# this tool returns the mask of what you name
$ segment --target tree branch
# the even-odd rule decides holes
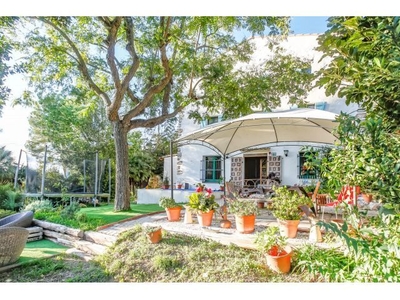
[[[183,106],[180,106],[171,113],[167,114],[163,114],[160,116],[154,118],[148,119],[134,119],[130,121],[129,130],[131,130],[137,128],[151,128],[162,123],[168,119],[171,118],[175,117],[179,112],[183,110]]]
[[[133,24],[131,17],[127,17],[126,16],[124,24],[125,24],[127,43],[126,48],[127,50],[130,54],[133,60],[128,72],[123,80],[121,88],[121,90],[124,94],[126,92],[129,86],[129,84],[139,67],[140,63],[139,58],[136,52],[134,39]]]
[[[160,45],[160,49],[161,61],[164,71],[165,75],[158,84],[151,86],[145,94],[142,101],[134,108],[124,115],[123,122],[129,122],[133,118],[138,115],[142,113],[146,107],[150,104],[156,94],[161,92],[172,79],[172,71],[170,68],[166,48],[168,44],[169,38],[164,39]],[[167,26],[164,31],[169,31],[169,27],[170,22],[167,22]],[[165,18],[161,17],[160,26],[164,23],[164,19]],[[168,36],[168,34],[164,32],[163,36]]]
[[[136,104],[140,103],[140,99],[135,96],[133,92],[129,87],[127,90],[127,94],[130,99],[131,99],[134,104]]]
[[[70,46],[75,54],[78,62],[78,67],[83,77],[96,94],[100,96],[107,105],[111,105],[111,101],[108,95],[104,92],[95,84],[90,75],[86,64],[80,52],[73,41],[69,37],[66,32],[50,21],[43,17],[34,17],[44,23],[50,26],[58,32],[66,41]]]

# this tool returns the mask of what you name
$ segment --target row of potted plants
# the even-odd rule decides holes
[[[297,236],[297,232],[298,226],[303,215],[302,211],[299,207],[303,205],[313,206],[311,199],[289,190],[284,186],[274,188],[274,197],[271,198],[272,202],[272,213],[277,219],[279,227],[274,226],[270,226],[262,232],[258,233],[255,242],[260,250],[264,252],[267,256],[267,265],[273,270],[284,273],[289,272],[292,250],[287,244],[287,238],[293,238]],[[246,234],[255,232],[255,222],[256,216],[259,212],[256,201],[240,199],[233,199],[224,204],[226,211],[235,216],[236,229],[240,233]],[[188,208],[197,215],[200,226],[210,226],[215,212],[219,205],[216,201],[211,189],[206,189],[203,191],[198,190],[189,196]],[[182,206],[178,204],[171,198],[164,197],[160,199],[160,206],[165,208],[169,221],[179,221]],[[282,257],[283,262],[275,262],[278,257]],[[227,221],[225,217],[223,221]],[[177,217],[172,217],[177,214]]]
[[[299,223],[303,213],[299,206],[306,205],[312,206],[312,200],[297,193],[289,190],[284,186],[274,188],[275,195],[272,199],[272,214],[276,217],[281,229],[282,234],[290,238],[296,237]],[[250,233],[254,232],[255,222],[256,215],[260,212],[255,201],[235,199],[226,202],[226,211],[235,215],[236,227],[240,233]],[[216,209],[220,207],[216,201],[211,189],[206,189],[203,191],[200,189],[189,196],[188,208],[198,215],[199,223],[203,226],[210,226]],[[159,202],[160,207],[165,208],[167,215],[169,221],[179,221],[182,208],[182,205],[177,204],[174,199],[166,197],[162,197]]]

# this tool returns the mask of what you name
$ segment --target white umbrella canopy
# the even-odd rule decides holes
[[[193,132],[176,140],[177,144],[194,141],[209,144],[225,155],[248,148],[262,145],[298,142],[306,143],[329,144],[334,144],[337,139],[333,132],[338,123],[336,121],[337,114],[317,109],[292,109],[287,111],[255,113],[238,118],[213,124]]]

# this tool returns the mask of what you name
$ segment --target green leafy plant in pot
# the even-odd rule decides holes
[[[299,207],[305,205],[312,206],[312,200],[304,195],[300,195],[295,191],[290,191],[286,186],[274,187],[275,196],[272,198],[273,202],[272,207],[272,211],[273,215],[277,218],[281,230],[281,234],[287,237],[291,238],[295,238],[297,235],[298,226],[302,217],[304,213]]]
[[[259,212],[256,202],[251,200],[233,200],[228,202],[228,211],[235,215],[236,229],[241,233],[250,233],[254,232],[255,228],[255,220],[256,216]]]
[[[176,202],[173,198],[167,197],[161,197],[159,201],[159,206],[164,208],[166,210],[168,221],[173,222],[179,221],[180,219],[180,215],[182,208],[182,206],[177,203]]]
[[[157,243],[161,241],[162,237],[162,227],[160,226],[145,226],[143,229],[143,231],[147,237],[148,241],[152,243]]]
[[[190,195],[188,205],[192,211],[193,211],[197,214],[200,225],[205,226],[211,226],[212,219],[214,212],[220,205],[215,201],[215,195],[213,194],[211,189],[206,189],[206,192],[195,192]]]
[[[280,273],[287,273],[290,271],[291,263],[292,249],[287,243],[287,237],[281,235],[279,227],[275,226],[270,226],[262,232],[257,233],[255,240],[255,243],[259,251],[266,255],[267,266],[274,271]]]
[[[167,176],[165,176],[163,180],[163,188],[165,189],[169,189],[170,185],[169,177]]]

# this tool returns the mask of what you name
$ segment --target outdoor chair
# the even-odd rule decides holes
[[[26,211],[24,212],[16,213],[12,215],[0,219],[0,228],[7,227],[30,227],[32,223],[34,214],[33,211]]]
[[[328,195],[324,200],[322,196],[321,198],[319,206],[321,208],[322,214],[322,219],[324,219],[324,215],[326,208],[333,208],[335,211],[335,215],[337,220],[338,211],[338,207],[341,203],[345,202],[350,205],[355,205],[354,192],[354,188],[355,187],[346,185],[342,187],[341,191],[337,197],[336,201],[332,201]],[[325,203],[323,202],[325,199]],[[358,192],[355,193],[358,194]]]
[[[26,228],[18,227],[2,227],[0,230],[0,267],[8,265],[16,262],[19,258],[26,244],[28,238],[29,232]]]
[[[225,200],[236,200],[240,195],[240,189],[236,187],[234,183],[232,182],[227,182],[225,183],[226,187]]]

